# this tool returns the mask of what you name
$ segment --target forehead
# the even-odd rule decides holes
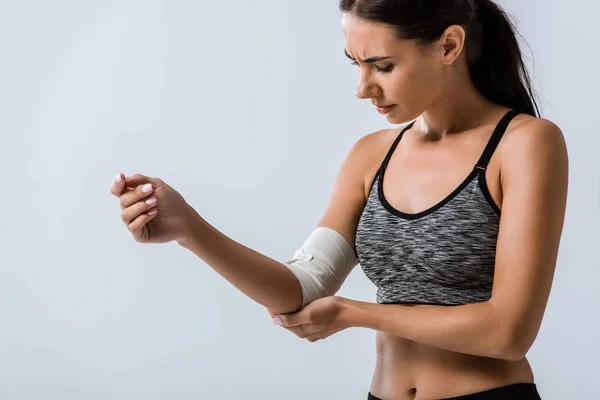
[[[356,57],[363,58],[367,58],[373,55],[381,55],[392,52],[393,48],[397,47],[402,41],[398,39],[393,30],[388,25],[363,20],[349,13],[342,14],[342,28],[345,39],[347,51]]]

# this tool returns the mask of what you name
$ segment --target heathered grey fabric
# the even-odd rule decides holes
[[[374,179],[368,200],[358,223],[355,240],[356,249],[361,267],[365,274],[377,287],[377,303],[402,303],[456,305],[481,302],[489,300],[493,283],[496,248],[500,217],[500,211],[493,201],[486,186],[484,170],[476,167],[456,190],[435,206],[417,214],[407,214],[394,209],[385,199],[382,192],[382,174],[385,181],[385,160]],[[399,142],[404,131],[410,128],[411,124],[401,133],[388,153],[387,160]],[[499,125],[494,136],[499,141],[506,128]],[[487,151],[489,158],[495,146],[488,143]],[[514,113],[505,117],[504,124],[514,117]]]

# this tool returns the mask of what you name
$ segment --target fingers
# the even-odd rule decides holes
[[[145,183],[147,184],[140,185],[133,189],[122,194],[119,199],[120,205],[123,210],[129,207],[152,194],[154,190],[154,186],[150,183]]]
[[[322,331],[314,332],[316,331],[311,330],[311,327],[306,325],[296,325],[298,326],[286,327],[282,327],[285,329],[295,334],[299,338],[308,340],[310,342],[315,342],[319,340],[324,340],[336,333],[337,333],[343,329],[337,329],[328,333],[324,336]],[[269,312],[273,316],[277,314]]]
[[[129,226],[137,217],[146,212],[156,207],[157,201],[156,195],[145,200],[139,201],[128,207],[122,210],[121,214],[121,218],[124,223]]]
[[[137,174],[127,178],[121,172],[115,179],[111,185],[110,191],[114,196],[119,198],[120,205],[122,210],[121,214],[121,218],[137,241],[144,242],[148,240],[149,233],[148,229],[144,229],[147,223],[157,215],[158,211],[156,207],[157,203],[157,197],[152,195],[156,187],[163,184],[160,179],[152,178]]]
[[[310,342],[315,342],[319,340],[324,340],[331,336],[332,335],[342,330],[343,329],[337,329],[325,334],[321,332],[314,333],[305,337],[305,339],[309,341]]]
[[[335,330],[327,334],[319,339],[317,340],[324,340],[333,335],[334,334],[335,334],[343,330],[344,329],[338,329],[336,330]]]
[[[149,183],[153,184],[155,188],[162,184],[162,181],[159,179],[146,176],[140,174],[136,174],[130,177],[125,177],[124,173],[120,173],[115,179],[112,183],[110,191],[114,196],[119,197],[125,192],[130,190],[132,188]]]
[[[296,335],[298,337],[302,339],[306,338],[314,332],[310,332],[310,327],[306,325],[296,325],[298,326],[288,327],[283,327],[286,329],[290,331]]]
[[[312,327],[311,324],[306,325],[300,325],[292,327],[283,327],[293,333],[299,338],[308,340],[310,342],[315,342],[319,340],[324,340],[334,334],[339,332],[343,330],[343,328],[336,329],[326,334],[325,334],[323,330],[317,330],[317,327]]]
[[[153,184],[155,187],[160,183],[160,179],[146,176],[140,174],[136,174],[129,177],[125,178],[125,185],[128,187],[137,187],[137,186],[149,183]]]
[[[128,228],[131,233],[134,234],[134,237],[139,237],[141,233],[142,229],[143,229],[147,222],[154,218],[157,214],[157,208],[153,208],[148,211],[143,213],[135,218],[132,222],[128,224]]]
[[[115,179],[112,183],[111,186],[110,190],[113,195],[117,197],[120,197],[125,187],[125,177],[123,173],[120,173]]]

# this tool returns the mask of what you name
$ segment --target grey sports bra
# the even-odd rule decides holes
[[[385,171],[392,154],[404,134],[415,122],[404,128],[393,143],[374,178],[368,199],[359,221],[355,237],[356,252],[363,272],[377,286],[377,303],[391,303],[457,305],[487,301],[490,297],[493,283],[496,248],[500,217],[500,210],[491,197],[486,182],[485,171],[492,156],[509,123],[519,112],[511,110],[499,122],[475,167],[462,183],[448,196],[433,207],[415,214],[404,213],[391,206],[386,200],[382,190]]]

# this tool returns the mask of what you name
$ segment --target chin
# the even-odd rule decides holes
[[[415,118],[411,118],[411,116],[404,113],[399,113],[397,114],[393,112],[392,112],[386,115],[386,117],[388,122],[392,124],[395,124],[400,125],[408,122],[413,120]]]
[[[422,114],[420,112],[414,113],[409,113],[402,109],[397,109],[385,115],[389,123],[399,125],[407,123],[414,120]]]

